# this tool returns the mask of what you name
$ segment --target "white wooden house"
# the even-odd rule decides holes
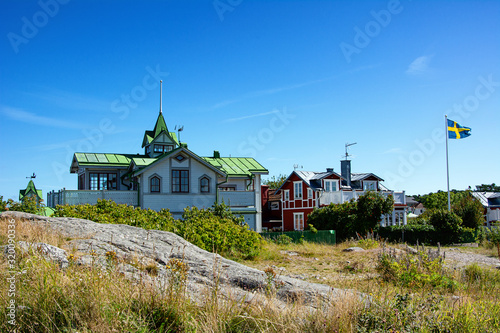
[[[267,170],[253,158],[245,157],[221,157],[218,151],[214,151],[213,156],[201,157],[188,149],[187,144],[179,142],[175,132],[169,132],[161,108],[154,129],[145,132],[142,143],[144,154],[117,154],[76,152],[73,157],[70,172],[78,175],[78,190],[63,190],[56,192],[52,191],[48,195],[47,206],[54,207],[58,204],[71,204],[96,203],[98,199],[110,199],[116,202],[154,210],[167,209],[178,219],[186,207],[209,208],[216,202],[224,202],[229,205],[233,213],[243,216],[251,229],[261,232],[262,223],[261,190],[261,175],[268,174]]]

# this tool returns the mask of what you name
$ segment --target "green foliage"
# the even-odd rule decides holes
[[[280,234],[280,235],[273,239],[271,240],[275,243],[279,245],[290,245],[293,241],[294,240],[290,237],[284,234]]]
[[[486,239],[493,243],[497,248],[498,252],[498,256],[500,260],[500,226],[492,226],[492,227],[488,229],[487,227],[486,231]]]
[[[229,255],[235,257],[241,257],[247,259],[256,256],[260,250],[261,238],[259,234],[249,229],[247,224],[241,226],[238,219],[236,224],[234,217],[220,217],[214,214],[213,209],[199,209],[195,207],[185,209],[181,220],[175,221],[175,233],[192,243],[208,251],[215,252],[224,255]]]
[[[462,220],[459,216],[452,212],[445,210],[441,209],[437,209],[432,212],[429,221],[439,235],[443,243],[454,243],[459,241],[459,236],[463,230],[462,225]]]
[[[111,200],[98,200],[97,204],[93,205],[89,204],[77,205],[58,205],[55,210],[54,217],[72,217],[86,219],[100,223],[125,224],[146,229],[152,229],[174,232],[174,219],[169,211],[164,209],[158,212],[150,209],[142,209],[124,204],[118,204]]]
[[[0,212],[5,211],[16,211],[35,214],[39,214],[43,208],[43,204],[38,204],[35,197],[31,196],[25,196],[20,202],[16,202],[11,199],[8,199],[7,202],[3,201],[3,196],[0,196]]]
[[[431,193],[424,195],[416,195],[415,200],[422,203],[426,209],[447,209],[448,205],[448,193],[444,191],[439,191],[435,193]],[[463,195],[461,191],[454,190],[450,192],[450,200],[452,205],[456,204],[460,199]]]
[[[365,194],[360,196],[357,201],[351,201],[340,204],[331,204],[323,208],[315,208],[312,213],[308,215],[308,223],[313,223],[318,230],[335,230],[337,234],[337,239],[344,239],[355,236],[358,233],[363,234],[377,226],[380,221],[381,216],[391,212],[393,208],[394,200],[392,196],[385,197],[379,193],[370,191]]]
[[[500,192],[500,186],[499,186],[494,183],[490,184],[492,185],[485,184],[477,185],[476,187],[477,191],[486,192]]]
[[[453,291],[459,284],[444,272],[444,260],[438,253],[426,252],[420,249],[417,254],[404,253],[399,255],[394,252],[383,252],[378,259],[377,269],[381,275],[382,279],[404,287],[412,288],[437,287]]]
[[[484,209],[481,203],[474,197],[472,195],[470,191],[466,191],[460,198],[457,203],[453,204],[452,211],[456,214],[462,219],[462,223],[463,227],[474,229],[477,229],[484,224],[485,220],[483,216]]]
[[[208,251],[213,251],[223,255],[248,258],[255,256],[259,251],[261,238],[256,232],[249,230],[247,225],[243,225],[243,218],[234,216],[225,205],[216,205],[211,209],[186,208],[181,220],[175,220],[169,211],[164,209],[158,212],[153,210],[136,208],[123,204],[118,204],[111,200],[99,200],[95,206],[89,204],[70,206],[57,206],[54,216],[59,217],[73,217],[91,220],[100,223],[125,224],[142,228],[174,232],[188,241]]]
[[[263,180],[262,183],[264,185],[268,185],[270,189],[279,189],[284,182],[287,178],[287,176],[282,174],[281,174],[277,176],[272,176],[271,178]]]

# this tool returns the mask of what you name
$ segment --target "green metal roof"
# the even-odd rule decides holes
[[[128,166],[130,163],[132,158],[138,158],[145,157],[142,155],[124,154],[102,153],[75,153],[75,157],[77,162],[82,165],[120,166]]]
[[[136,166],[141,167],[147,166],[157,160],[157,158],[152,158],[142,157],[140,158],[134,158],[132,159]]]
[[[230,176],[249,176],[255,173],[260,173],[267,174],[268,170],[258,163],[254,158],[232,157],[224,157],[220,158],[208,157],[202,157],[205,161],[214,166],[218,168],[225,173]]]
[[[37,190],[33,181],[31,180],[30,180],[25,190],[20,190],[19,197],[20,202],[24,197],[30,195],[30,193],[32,193],[31,195],[37,194],[36,195],[38,196],[38,200],[43,198],[43,194],[42,190]]]
[[[160,112],[153,130],[146,130],[145,132],[143,141],[142,146],[143,147],[149,144],[158,136],[163,132],[167,133],[176,144],[179,145],[179,143],[177,139],[177,136],[175,132],[169,132],[164,118],[162,112]]]

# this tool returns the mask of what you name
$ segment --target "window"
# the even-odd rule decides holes
[[[173,146],[171,145],[165,145],[155,144],[154,147],[154,152],[157,153],[165,153],[170,151],[173,150]]]
[[[151,147],[148,145],[146,148],[146,154],[148,154],[149,155],[151,151]]]
[[[208,177],[204,177],[200,179],[200,192],[203,193],[209,193],[210,191],[209,185],[209,181]]]
[[[324,180],[324,184],[325,192],[333,192],[338,190],[337,181],[335,180]]]
[[[78,176],[78,190],[85,190],[85,174],[83,173]]]
[[[189,171],[187,170],[172,170],[172,192],[175,193],[189,193]]]
[[[376,191],[377,186],[376,183],[378,182],[374,181],[363,181],[363,190],[366,191]]]
[[[313,199],[313,192],[311,188],[308,188],[307,194],[308,192],[308,197],[306,198],[310,199]]]
[[[298,230],[300,231],[304,230],[304,213],[294,213],[294,230]]]
[[[89,185],[89,189],[92,190],[117,190],[117,177],[116,173],[90,173]]]
[[[283,198],[284,196],[284,201],[289,201],[289,190],[284,190],[284,194]]]
[[[294,199],[301,199],[302,197],[302,182],[300,181],[296,182],[294,182]]]
[[[160,193],[160,178],[156,176],[155,176],[151,178],[150,179],[150,192],[153,193]]]
[[[222,191],[236,191],[236,186],[223,186],[219,188],[221,192]]]
[[[180,154],[176,156],[175,159],[180,162],[181,162],[186,159],[183,155]]]

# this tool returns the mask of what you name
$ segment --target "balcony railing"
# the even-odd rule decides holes
[[[329,205],[330,203],[339,204],[349,201],[352,199],[357,200],[359,196],[366,194],[368,192],[362,191],[344,191],[340,191],[330,192],[323,192],[321,193],[319,202],[320,206],[325,205]],[[383,191],[382,190],[381,194],[385,196],[392,195],[394,198],[395,204],[402,205],[406,205],[406,199],[405,192]]]
[[[63,189],[57,192],[53,191],[48,193],[47,206],[55,208],[56,205],[66,205],[64,204],[72,205],[85,204],[87,203],[92,204],[96,204],[98,199],[112,200],[119,204],[126,204],[136,206],[138,205],[138,191],[109,191],[77,190],[67,190]]]
[[[255,206],[255,191],[219,191],[219,203],[223,202],[227,205],[233,207],[246,207]]]

